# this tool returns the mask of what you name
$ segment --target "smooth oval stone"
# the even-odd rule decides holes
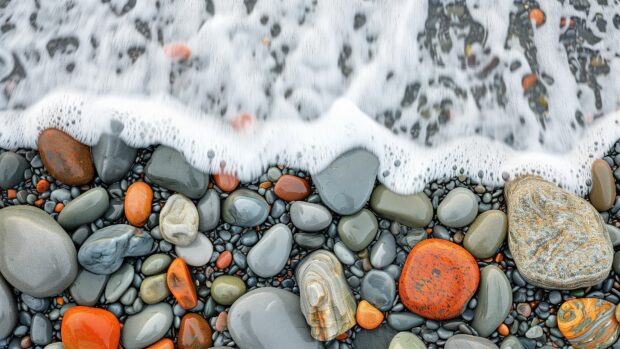
[[[250,348],[265,349],[278,348],[315,349],[319,348],[319,343],[310,336],[310,330],[300,310],[300,300],[298,296],[286,290],[268,287],[252,290],[238,299],[232,306],[228,314],[228,329],[237,346],[241,348]],[[279,325],[274,326],[275,322]]]
[[[599,159],[594,161],[592,164],[592,184],[589,195],[590,203],[599,211],[606,211],[613,207],[616,200],[616,186],[614,177],[610,165],[604,160]]]
[[[116,134],[102,134],[99,139],[96,145],[91,148],[94,165],[99,176],[104,182],[109,184],[120,181],[130,170],[136,159],[137,153],[137,149],[127,145],[118,135],[122,129],[122,124],[116,123],[121,126],[112,131]]]
[[[396,331],[385,325],[383,325],[373,330],[362,330],[357,333],[355,338],[353,341],[353,348],[358,349],[388,349],[391,342],[394,337],[397,333]]]
[[[139,313],[127,317],[122,330],[121,339],[123,345],[125,349],[139,349],[144,348],[156,342],[162,338],[171,327],[174,317],[171,306],[166,303],[161,303],[147,306]]]
[[[378,228],[378,223],[376,218],[372,212],[366,209],[362,209],[357,213],[353,215],[344,217],[341,218],[338,224],[338,230],[339,236],[343,243],[350,249],[355,252],[365,249],[375,238]]]
[[[198,232],[198,222],[199,218],[197,209],[191,200],[180,194],[175,194],[169,197],[161,211],[159,217],[159,226],[161,235],[166,241],[179,246],[188,246],[196,239]]]
[[[100,188],[94,188],[87,191],[68,203],[58,216],[58,223],[64,228],[70,230],[74,229],[83,224],[90,223],[94,221],[106,212],[109,206],[109,199],[107,191],[103,188],[99,187]]]
[[[421,326],[425,321],[425,319],[415,314],[407,312],[402,312],[398,313],[393,311],[387,318],[387,322],[390,327],[396,330],[401,331],[405,331],[409,330],[414,327]]]
[[[620,274],[620,251],[616,252],[615,252],[612,265],[613,269],[616,274]]]
[[[17,323],[18,316],[16,302],[12,290],[0,274],[0,339],[8,337],[12,332],[14,328]]]
[[[106,227],[97,231],[86,240],[82,245],[78,253],[78,258],[80,265],[89,271],[98,274],[111,274],[118,270],[123,263],[124,257],[135,257],[147,255],[152,251],[154,242],[151,236],[138,228],[123,224],[119,224]]]
[[[145,259],[141,267],[141,271],[144,275],[149,276],[165,272],[172,261],[172,259],[169,255],[160,253],[158,254],[154,254]]]
[[[213,282],[211,288],[211,295],[214,301],[222,305],[231,305],[240,297],[246,292],[246,286],[244,282],[241,278],[235,276],[227,275],[221,275],[216,278]]]
[[[95,171],[91,156],[90,148],[74,139],[69,135],[57,129],[45,129],[39,136],[37,143],[40,157],[46,170],[56,179],[68,185],[78,186],[90,183],[95,175]]]
[[[507,216],[503,211],[497,210],[489,210],[479,215],[470,226],[463,241],[463,246],[475,257],[481,259],[489,258],[494,256],[506,237],[508,225]]]
[[[16,153],[8,151],[0,154],[0,189],[8,189],[13,187],[20,183],[24,180],[24,173],[30,166],[24,157]]]
[[[93,306],[98,302],[108,281],[109,275],[101,275],[92,273],[82,268],[78,273],[77,277],[69,289],[71,295],[78,305],[87,306]]]
[[[295,242],[302,248],[308,250],[314,250],[320,248],[324,244],[326,239],[323,234],[307,233],[295,233],[294,238]]]
[[[191,166],[180,152],[166,146],[160,145],[152,154],[150,159],[145,168],[146,176],[154,183],[169,190],[181,193],[192,199],[198,199],[203,196],[208,187],[209,181],[209,175],[201,172]]]
[[[207,264],[210,260],[213,253],[213,245],[207,236],[201,233],[198,233],[196,238],[190,245],[184,246],[175,246],[175,251],[178,257],[183,258],[188,265],[195,266],[203,266]]]
[[[477,331],[479,336],[486,337],[490,336],[504,320],[509,313],[512,307],[512,287],[507,277],[500,269],[493,265],[490,265],[483,268],[481,271],[477,300],[478,301],[473,321],[471,326]]]
[[[166,283],[166,273],[162,274],[148,277],[143,280],[140,286],[139,297],[147,304],[155,304],[160,302],[164,300],[170,293]]]
[[[335,212],[341,215],[350,215],[358,211],[364,207],[369,198],[376,180],[379,164],[378,158],[370,152],[362,149],[353,149],[341,155],[337,158],[321,172],[312,176],[313,181],[321,198],[322,202]]]
[[[378,270],[370,270],[364,277],[361,284],[361,298],[366,300],[381,311],[386,311],[390,310],[396,295],[396,289],[394,279],[386,272]]]
[[[370,202],[371,207],[379,216],[396,221],[404,225],[415,228],[428,226],[433,217],[433,207],[431,201],[424,193],[420,193],[412,195],[401,195],[393,192],[383,185],[379,185],[374,190],[371,197]]]
[[[601,299],[591,298],[576,298],[564,302],[560,307],[557,316],[558,328],[575,349],[599,348],[608,348],[614,344],[618,338],[620,331],[620,327],[615,316],[616,305],[610,302]]]
[[[269,213],[269,208],[267,203],[264,198],[255,192],[247,189],[238,189],[227,197],[223,204],[222,215],[223,220],[230,224],[245,227],[252,227],[262,224],[266,219]]]
[[[608,275],[612,265],[614,251],[605,224],[597,211],[587,201],[563,190],[551,183],[534,176],[525,176],[508,183],[505,190],[508,213],[509,229],[508,240],[510,250],[520,275],[529,282],[539,287],[564,290],[591,286],[602,282]]]
[[[283,200],[287,201],[291,201],[304,200],[310,193],[310,185],[307,180],[293,175],[282,175],[275,184],[273,192],[274,192],[276,196]]]
[[[352,265],[354,264],[356,259],[354,253],[348,249],[344,243],[340,241],[339,241],[335,243],[333,250],[334,253],[340,261],[344,264],[348,265]]]
[[[213,340],[212,338],[213,332],[207,320],[201,316],[195,313],[188,313],[182,318],[178,334],[177,344],[179,349],[195,349],[210,348],[213,344]]]
[[[439,205],[437,211],[437,217],[439,221],[447,227],[458,228],[463,227],[473,222],[477,215],[478,211],[478,197],[468,189],[464,188],[455,188],[449,192]]]
[[[280,223],[273,226],[265,233],[256,245],[252,247],[247,256],[247,261],[250,268],[253,272],[259,276],[267,278],[278,274],[283,269],[286,264],[290,254],[292,246],[293,238],[291,231],[286,225]]]
[[[620,229],[612,225],[606,223],[606,227],[613,247],[616,247],[620,246]]]
[[[290,209],[290,217],[292,222],[295,227],[303,231],[313,232],[322,230],[326,228],[331,224],[332,216],[328,209],[321,205],[302,201],[296,201],[291,204]]]
[[[214,189],[210,189],[201,199],[196,206],[198,211],[199,217],[199,231],[206,232],[215,229],[219,223],[220,217],[220,205],[221,207],[220,199],[218,193]]]
[[[427,348],[424,342],[417,336],[410,332],[400,332],[395,335],[390,343],[389,349],[425,349]]]
[[[499,349],[494,343],[487,339],[469,335],[459,334],[451,337],[446,341],[444,348],[447,349]]]
[[[106,299],[108,303],[113,303],[119,300],[131,284],[134,278],[135,272],[133,266],[129,264],[124,264],[120,269],[110,276],[105,289],[104,294]]]
[[[55,220],[42,210],[29,206],[12,206],[0,209],[0,271],[8,283],[22,292],[35,297],[49,297],[60,293],[70,286],[77,276],[78,268],[75,247],[70,237]]]
[[[38,345],[44,345],[49,344],[52,340],[52,325],[49,319],[42,314],[38,313],[33,316],[32,321],[30,328],[30,336],[33,344]]]
[[[124,213],[128,223],[137,227],[142,227],[147,223],[152,211],[153,191],[150,185],[144,182],[137,181],[131,184],[126,191],[124,202]]]
[[[503,340],[500,346],[500,349],[525,349],[524,347],[516,336],[510,335]]]
[[[119,343],[121,327],[119,322],[113,313],[103,309],[80,306],[75,306],[68,309],[64,314],[61,325],[61,331],[62,341],[66,349],[99,348],[117,348]]]
[[[396,242],[394,236],[388,231],[384,231],[380,236],[377,242],[373,246],[371,250],[370,257],[370,261],[373,267],[380,269],[385,267],[389,265],[393,262],[396,257]]]

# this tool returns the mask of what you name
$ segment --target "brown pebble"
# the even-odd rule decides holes
[[[604,160],[595,160],[592,165],[592,184],[589,196],[591,203],[598,211],[607,211],[614,205],[616,197],[616,192],[615,181],[610,165]]]
[[[89,147],[81,143],[62,131],[57,129],[46,129],[40,135],[37,143],[42,162],[48,172],[56,179],[66,184],[78,186],[86,184],[91,182],[95,175],[95,171]]]

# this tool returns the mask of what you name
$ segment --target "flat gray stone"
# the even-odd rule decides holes
[[[169,255],[161,253],[151,255],[145,259],[141,267],[141,271],[145,276],[149,276],[158,274],[166,271],[168,267],[172,261],[172,259]]]
[[[219,223],[220,218],[221,204],[219,196],[216,190],[210,188],[206,193],[201,199],[196,206],[198,211],[199,217],[199,231],[206,232],[215,229]]]
[[[8,151],[0,154],[0,189],[9,189],[24,181],[24,173],[26,169],[30,167],[28,163],[24,157],[14,152]]]
[[[129,264],[125,264],[117,271],[111,275],[106,285],[104,294],[106,299],[107,303],[113,303],[119,300],[132,283],[135,273],[133,266]]]
[[[388,326],[384,324],[373,330],[365,330],[363,329],[357,333],[355,338],[353,341],[353,347],[356,349],[388,349],[391,342],[397,332]]]
[[[405,331],[409,330],[414,327],[422,325],[426,320],[422,317],[413,313],[405,312],[392,312],[389,316],[388,314],[387,322],[390,327],[398,331]]]
[[[96,145],[92,147],[91,151],[94,164],[99,176],[104,182],[109,184],[120,181],[130,170],[136,159],[137,153],[137,149],[127,145],[118,135],[123,128],[121,123],[121,130],[115,129],[113,134],[102,134]]]
[[[371,250],[370,257],[370,261],[373,266],[378,269],[381,269],[389,265],[393,262],[396,257],[396,242],[394,236],[388,231],[383,231],[380,235],[378,240],[373,246]]]
[[[325,242],[326,238],[323,234],[307,233],[295,233],[294,236],[294,241],[301,247],[308,250],[313,250],[322,247]]]
[[[391,191],[383,185],[379,185],[374,190],[370,200],[370,204],[373,210],[380,216],[397,222],[410,227],[417,228],[424,227],[428,225],[432,219],[434,213],[432,204],[430,200],[424,193],[420,193],[411,195],[402,195]]]
[[[87,306],[92,306],[96,304],[100,298],[108,281],[109,275],[101,275],[92,273],[82,268],[79,272],[77,277],[69,290],[72,297],[78,305]]]
[[[508,279],[500,269],[493,265],[490,265],[483,268],[481,272],[480,280],[477,297],[478,302],[472,323],[472,327],[477,331],[479,336],[486,337],[490,336],[505,319],[511,310],[512,304],[512,288]]]
[[[179,192],[193,199],[198,199],[202,197],[208,188],[209,180],[209,175],[201,172],[190,165],[181,153],[169,147],[160,145],[153,153],[145,168],[145,172],[148,178],[154,183],[169,190]]]
[[[292,203],[289,210],[291,221],[295,227],[303,231],[312,232],[320,231],[326,228],[331,224],[332,216],[329,210],[322,205],[301,201],[297,201]]]
[[[30,337],[33,344],[38,345],[45,345],[49,344],[52,340],[52,325],[49,319],[41,313],[38,313],[33,316],[32,321],[30,328]]]
[[[506,214],[502,211],[498,210],[489,210],[479,215],[470,226],[463,241],[463,247],[469,251],[475,258],[484,259],[494,256],[506,237],[508,226],[508,222]]]
[[[16,303],[14,295],[11,288],[0,274],[0,339],[5,338],[10,334],[11,334],[14,328],[17,323],[18,316]]]
[[[139,349],[144,348],[156,342],[162,338],[171,327],[174,317],[171,306],[166,303],[161,303],[144,307],[142,311],[137,314],[127,317],[121,333],[121,341],[124,348],[129,349]]]
[[[315,349],[319,348],[319,343],[310,336],[310,329],[300,309],[300,301],[299,296],[287,291],[270,287],[264,287],[250,291],[235,301],[228,314],[228,327],[231,335],[238,347],[243,348],[268,349],[277,348]]]
[[[376,218],[372,212],[366,209],[362,209],[357,213],[350,216],[342,217],[339,222],[337,228],[339,236],[343,243],[351,250],[355,252],[363,250],[374,240],[378,229],[378,223]]]
[[[37,297],[49,297],[59,294],[72,284],[77,275],[78,267],[75,248],[70,237],[55,220],[42,210],[29,206],[12,206],[0,209],[0,271],[8,283],[25,293]]]
[[[367,301],[381,311],[387,311],[391,309],[396,295],[396,289],[394,279],[387,272],[378,270],[370,270],[364,277],[361,284],[361,288],[360,292],[361,298]]]
[[[462,334],[458,334],[451,337],[446,341],[444,348],[447,349],[499,349],[494,343],[489,340],[485,338]]]
[[[238,189],[227,197],[223,204],[222,215],[223,220],[230,224],[245,227],[252,227],[262,224],[266,219],[269,213],[269,207],[264,198],[255,192],[247,189]]]
[[[348,249],[344,243],[340,241],[339,241],[334,244],[333,253],[334,251],[334,253],[340,261],[341,262],[346,265],[352,265],[354,264],[356,259],[355,255],[352,251]]]
[[[439,221],[447,227],[458,228],[463,227],[473,222],[477,215],[478,211],[478,197],[468,189],[464,188],[455,188],[448,193],[437,208],[437,217]]]
[[[94,188],[87,191],[68,203],[58,216],[58,223],[64,228],[68,230],[72,230],[83,224],[90,223],[94,221],[105,213],[109,206],[109,199],[107,191],[103,188],[99,187],[100,188]]]
[[[313,182],[316,187],[323,202],[332,210],[341,215],[350,215],[360,210],[365,205],[369,198],[376,180],[379,164],[378,158],[370,152],[362,149],[353,149],[341,155],[332,162],[329,166],[319,173],[312,176]]]
[[[153,250],[154,242],[151,236],[138,228],[124,224],[119,224],[106,227],[96,232],[87,239],[82,245],[78,253],[78,258],[80,265],[89,271],[98,274],[112,274],[122,266],[124,257],[135,257],[147,255]]]
[[[278,274],[285,266],[290,254],[292,246],[293,238],[291,231],[286,225],[279,223],[270,228],[262,237],[255,246],[252,247],[247,256],[247,261],[250,268],[257,275],[263,277],[271,277]]]
[[[190,245],[186,246],[175,246],[175,251],[178,257],[183,258],[188,265],[193,266],[203,266],[207,264],[210,260],[212,256],[214,249],[212,243],[207,236],[201,233],[198,233],[194,241]]]

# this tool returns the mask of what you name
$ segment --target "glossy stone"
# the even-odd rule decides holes
[[[71,295],[78,305],[87,306],[94,306],[99,300],[108,281],[109,275],[101,275],[92,273],[82,268],[78,273],[77,277],[69,289]]]
[[[213,189],[209,189],[206,193],[200,200],[196,206],[198,211],[199,217],[199,231],[206,232],[215,229],[219,223],[220,217],[220,205],[221,207],[220,199],[218,193]]]
[[[151,213],[153,197],[153,190],[149,185],[143,182],[135,182],[129,186],[126,193],[124,204],[124,212],[127,219],[130,224],[139,227],[141,227],[145,225]]]
[[[266,219],[269,213],[269,208],[267,203],[264,198],[253,191],[246,189],[238,189],[227,197],[223,204],[222,213],[222,217],[225,222],[235,225],[245,227],[252,227],[262,224]]]
[[[615,316],[615,312],[616,306],[612,303],[601,299],[591,298],[577,298],[566,301],[561,305],[557,316],[558,328],[575,349],[599,349],[608,348],[615,343],[620,333],[620,327]]]
[[[561,189],[555,185],[534,176],[525,176],[508,183],[505,190],[508,211],[509,231],[508,240],[510,250],[519,272],[527,281],[539,287],[564,290],[590,286],[600,283],[608,276],[612,263],[614,251],[605,224],[597,211],[586,201]]]
[[[613,207],[616,200],[616,189],[615,180],[611,169],[607,161],[598,159],[592,163],[592,183],[589,195],[590,203],[599,211],[606,211]]]
[[[125,349],[139,349],[144,348],[156,342],[162,338],[171,327],[174,317],[171,306],[166,303],[158,303],[160,304],[146,306],[142,311],[134,315],[128,316],[124,324],[121,335],[122,344]]]
[[[174,349],[174,343],[171,339],[165,338],[159,341],[154,344],[150,345],[147,349]]]
[[[509,313],[512,307],[512,287],[506,275],[497,267],[493,265],[485,266],[481,271],[480,280],[477,297],[478,303],[475,312],[474,318],[471,324],[481,337],[489,337],[505,319]]]
[[[209,175],[201,172],[191,166],[180,152],[166,146],[160,145],[152,154],[151,158],[145,168],[145,172],[149,179],[154,183],[169,190],[181,193],[192,199],[198,199],[203,196],[207,189],[209,182]]]
[[[378,228],[378,223],[376,218],[372,212],[366,209],[363,209],[354,215],[342,217],[338,224],[338,234],[343,243],[351,250],[355,252],[361,251],[369,245],[375,238]]]
[[[137,149],[127,145],[118,135],[122,129],[122,124],[116,123],[119,126],[113,125],[113,133],[102,134],[97,143],[91,148],[94,165],[100,178],[106,183],[110,184],[121,180],[130,170],[136,159],[137,153]]]
[[[499,349],[494,343],[487,339],[480,337],[469,335],[462,334],[458,334],[451,337],[447,340],[444,349]]]
[[[322,200],[322,202],[335,212],[341,215],[350,215],[360,210],[365,205],[369,198],[376,180],[379,164],[378,158],[373,154],[368,151],[361,149],[353,149],[341,155],[337,158],[320,173],[313,175],[312,179]]]
[[[396,289],[394,280],[387,272],[379,270],[370,270],[364,277],[361,284],[360,294],[362,298],[368,301],[377,308],[382,311],[386,311],[390,310],[396,295]]]
[[[133,266],[129,264],[124,264],[120,269],[110,276],[105,289],[104,293],[107,303],[113,303],[119,300],[125,292],[130,286],[133,281],[135,273]]]
[[[294,242],[302,248],[308,250],[314,250],[322,247],[326,240],[325,235],[321,234],[309,233],[301,233],[297,232],[299,233],[294,234]]]
[[[37,313],[32,317],[32,321],[30,327],[30,338],[33,344],[40,346],[45,345],[51,343],[53,336],[52,332],[53,330],[51,322],[48,318],[41,313]]]
[[[144,275],[149,276],[165,272],[172,261],[172,258],[166,254],[160,253],[151,255],[144,260],[141,267],[141,271]]]
[[[493,257],[505,239],[507,233],[508,223],[506,214],[502,211],[498,210],[489,210],[479,215],[470,226],[463,241],[463,246],[475,257],[481,259]]]
[[[370,261],[373,267],[380,269],[385,267],[389,265],[393,262],[396,257],[396,242],[394,237],[391,232],[385,231],[380,235],[378,240],[372,247],[370,255]]]
[[[292,248],[293,237],[289,227],[281,223],[273,226],[264,234],[256,245],[252,247],[247,256],[247,261],[250,268],[256,275],[267,278],[278,274],[283,269],[286,264]]]
[[[68,203],[60,213],[58,216],[58,223],[64,228],[70,230],[74,229],[83,224],[90,223],[94,221],[105,213],[109,206],[109,199],[107,191],[102,187],[90,189]]]
[[[145,278],[141,283],[140,288],[139,295],[143,302],[147,304],[155,304],[160,302],[167,298],[170,293],[166,283],[166,274],[160,274]]]
[[[470,299],[477,290],[479,282],[479,271],[476,261],[465,249],[449,241],[437,239],[428,239],[419,243],[410,251],[402,271],[399,283],[399,292],[402,303],[412,312],[430,319],[441,320],[453,318],[461,314]]]
[[[473,222],[477,215],[478,211],[478,198],[471,190],[464,188],[457,188],[450,191],[442,201],[437,210],[437,217],[439,221],[447,227],[458,228],[463,227]]]
[[[77,276],[78,268],[75,246],[69,236],[54,219],[42,210],[29,206],[11,206],[0,209],[0,271],[8,283],[19,290],[34,297],[49,297],[60,293],[70,286]]]
[[[214,174],[213,177],[216,184],[222,191],[227,192],[231,192],[237,188],[239,184],[239,181],[235,175],[229,174],[221,173],[223,174]]]
[[[37,143],[40,157],[46,170],[56,179],[68,185],[73,185],[77,186],[87,184],[92,181],[95,175],[95,171],[91,156],[90,148],[74,139],[69,135],[57,129],[45,129],[39,136]]]
[[[524,347],[516,336],[510,335],[503,340],[500,346],[500,349],[525,349],[525,347]]]
[[[275,185],[274,189],[274,193],[281,199],[287,201],[295,201],[304,200],[310,193],[310,184],[306,180],[296,176],[290,175],[282,175],[278,180]]]
[[[420,193],[412,195],[401,195],[391,191],[383,185],[379,185],[374,190],[371,197],[370,202],[371,207],[379,216],[396,221],[410,227],[424,227],[428,225],[433,217],[433,207],[429,198],[424,193]]]
[[[24,157],[16,153],[9,151],[0,154],[0,189],[8,189],[20,183],[24,180],[24,173],[27,168],[29,168],[29,164]]]
[[[196,239],[198,232],[198,212],[193,202],[186,197],[180,194],[175,194],[169,197],[161,211],[159,217],[159,226],[161,235],[166,241],[179,246],[188,246]]]
[[[14,328],[17,323],[18,316],[15,298],[13,294],[12,290],[0,274],[0,339],[8,337],[9,334],[11,334]]]
[[[178,336],[178,344],[177,342],[178,349],[205,349],[209,348],[213,345],[212,334],[212,330],[207,321],[199,315],[194,313],[188,313],[182,318]]]
[[[118,348],[120,337],[120,324],[116,317],[110,312],[102,309],[80,306],[75,306],[67,310],[62,319],[61,329],[62,343],[66,349],[81,349],[85,348],[102,349],[114,349]]]
[[[295,227],[303,231],[311,232],[320,231],[326,228],[331,224],[332,216],[328,209],[321,205],[302,201],[297,201],[292,203],[289,210],[291,221]]]
[[[198,298],[194,282],[191,274],[185,262],[182,258],[176,258],[169,266],[166,277],[166,281],[168,288],[181,307],[187,310],[194,308],[197,304]]]
[[[384,318],[383,313],[365,300],[361,300],[357,307],[356,316],[356,321],[359,326],[365,329],[370,330],[377,328],[382,322]]]
[[[207,236],[201,233],[198,233],[195,240],[189,245],[185,246],[175,246],[175,251],[177,256],[183,258],[188,265],[195,266],[197,267],[206,265],[210,260],[213,253],[213,245]]]
[[[414,327],[422,325],[425,321],[424,318],[412,313],[406,312],[393,312],[388,315],[387,322],[390,327],[396,330],[401,331],[405,331],[409,330]]]
[[[322,341],[328,341],[348,330],[355,325],[356,301],[345,279],[341,264],[333,253],[323,250],[319,250],[308,255],[301,261],[296,270],[295,275],[299,286],[301,310],[311,328],[311,335],[316,339]]]
[[[222,275],[215,278],[211,287],[211,295],[214,301],[222,305],[231,305],[246,292],[246,286],[243,280],[239,277],[228,275]]]
[[[396,334],[390,343],[389,349],[425,349],[427,348],[423,341],[417,336],[410,332],[400,332]]]

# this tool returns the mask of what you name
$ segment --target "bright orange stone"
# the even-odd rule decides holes
[[[55,213],[59,213],[64,209],[65,205],[62,203],[57,203],[55,206],[54,211]]]
[[[117,349],[119,345],[121,328],[118,320],[111,312],[101,309],[82,306],[73,306],[65,314],[62,320],[61,329],[62,343],[66,349]]]
[[[358,305],[356,315],[356,321],[359,326],[365,329],[370,330],[374,329],[380,326],[384,318],[383,313],[368,302],[366,300],[362,300]]]
[[[537,76],[534,74],[527,74],[529,75],[525,75],[522,79],[522,87],[524,92],[525,92],[531,88],[537,81]]]
[[[165,338],[148,347],[146,348],[149,349],[174,349],[174,344],[172,340],[167,338]]]
[[[502,323],[498,328],[497,330],[500,335],[505,337],[509,335],[510,333],[508,326],[506,324]]]
[[[437,320],[451,319],[461,314],[469,301],[476,291],[479,283],[479,269],[473,256],[461,246],[445,240],[437,239],[428,239],[419,243],[410,251],[402,271],[399,283],[399,293],[403,304],[411,311],[426,318]]]
[[[212,336],[212,330],[206,320],[198,314],[192,313],[185,314],[181,321],[178,338],[178,349],[205,349],[209,348],[213,345]]]
[[[79,142],[68,134],[58,129],[45,129],[39,136],[37,144],[42,163],[47,171],[56,179],[66,184],[78,186],[90,183],[95,175],[95,170],[91,154],[90,147]]]
[[[198,299],[196,290],[192,276],[186,263],[182,258],[176,258],[170,265],[167,272],[166,280],[168,288],[181,307],[187,310],[194,308],[197,305]]]
[[[141,227],[145,225],[151,213],[153,197],[153,190],[149,185],[143,182],[135,182],[128,187],[125,198],[124,209],[125,215],[129,223],[134,226]]]
[[[46,192],[49,188],[50,185],[48,181],[44,179],[42,179],[38,181],[36,185],[36,189],[38,193],[42,193]]]
[[[216,184],[222,191],[226,192],[230,192],[236,189],[239,184],[239,180],[234,175],[222,173],[223,174],[214,174],[213,176]]]
[[[529,19],[535,23],[537,27],[543,25],[545,22],[545,15],[543,11],[538,8],[533,8],[529,13]]]
[[[243,113],[236,116],[232,119],[231,124],[234,129],[238,131],[248,128],[257,121],[256,120],[256,119],[252,114],[248,113]]]
[[[219,269],[224,269],[228,268],[231,264],[233,259],[232,253],[229,251],[223,251],[219,256],[216,261],[216,267]]]
[[[7,199],[14,199],[16,198],[17,190],[13,189],[7,189]]]
[[[227,321],[228,319],[227,312],[223,311],[218,316],[216,320],[215,327],[216,331],[221,332],[222,332],[227,330]]]
[[[280,198],[286,201],[295,201],[304,200],[310,193],[310,185],[307,180],[301,178],[296,176],[290,175],[282,175],[278,180],[274,188],[274,193]]]
[[[191,49],[186,45],[182,43],[172,43],[172,44],[165,45],[163,49],[166,56],[172,59],[179,60],[188,60],[191,56]]]
[[[336,339],[336,340],[340,341],[344,340],[349,337],[348,336],[347,332],[343,332],[343,333],[337,336]]]

